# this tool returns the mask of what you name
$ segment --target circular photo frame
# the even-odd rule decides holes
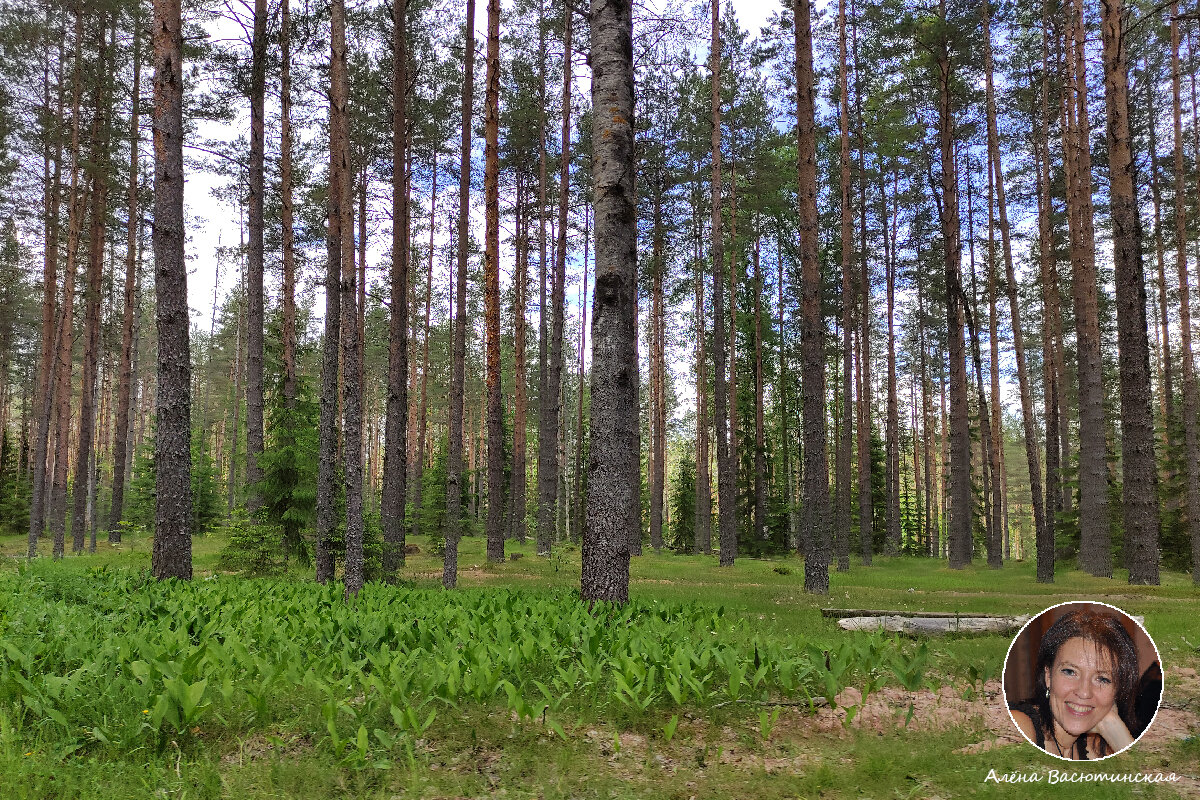
[[[1163,673],[1159,651],[1140,620],[1111,605],[1098,602],[1066,602],[1052,606],[1030,619],[1015,636],[1005,658],[1002,687],[1004,702],[1015,727],[1031,745],[1061,760],[1101,760],[1129,749],[1152,725],[1162,699]]]

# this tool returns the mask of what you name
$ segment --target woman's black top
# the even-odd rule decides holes
[[[1010,703],[1009,707],[1011,711],[1019,711],[1027,715],[1033,723],[1035,744],[1042,749],[1048,751],[1045,743],[1047,726],[1044,721],[1042,711],[1037,704],[1027,701]],[[1088,735],[1079,736],[1072,748],[1070,758],[1078,760],[1088,760],[1105,754],[1103,753],[1092,754],[1088,752],[1087,745]],[[1105,745],[1101,745],[1101,750],[1105,749]]]

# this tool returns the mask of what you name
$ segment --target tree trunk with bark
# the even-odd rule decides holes
[[[735,501],[736,490],[728,426],[728,401],[725,368],[726,347],[724,321],[724,253],[721,218],[721,133],[720,78],[721,52],[719,0],[711,0],[712,30],[710,56],[712,119],[711,149],[712,159],[711,193],[712,197],[711,244],[711,257],[713,273],[713,310],[714,326],[713,341],[715,405],[714,422],[716,437],[718,484],[718,524],[722,563],[728,558],[733,559],[729,549],[736,546]]]
[[[108,131],[107,110],[111,103],[108,93],[108,79],[100,79],[94,90],[95,112],[93,117],[90,165],[90,198],[87,285],[85,295],[83,363],[81,373],[81,395],[77,451],[73,484],[73,503],[72,524],[73,552],[80,553],[84,551],[89,514],[89,490],[94,472],[92,461],[97,414],[96,404],[101,343],[101,300],[108,185]],[[97,47],[102,74],[109,74],[109,55],[105,36],[107,15],[102,12],[97,23]]]
[[[408,430],[408,388],[409,246],[409,207],[407,94],[408,90],[407,64],[408,58],[406,13],[408,0],[398,0],[393,5],[392,95],[393,99],[392,137],[393,153],[392,215],[393,223],[389,334],[389,359],[381,513],[384,539],[383,572],[385,580],[394,581],[400,566],[404,563]]]
[[[821,305],[821,278],[817,236],[818,231],[816,163],[815,77],[813,59],[810,0],[797,0],[793,3],[797,89],[798,185],[798,219],[800,236],[801,282],[801,310],[803,455],[805,563],[805,590],[814,593],[828,593],[830,537],[828,518],[828,475],[826,423],[825,418],[824,323]]]
[[[76,48],[73,81],[72,124],[70,153],[71,171],[69,194],[67,247],[57,345],[54,382],[55,442],[53,481],[50,498],[49,524],[53,538],[53,556],[61,559],[65,549],[68,458],[71,425],[70,418],[71,381],[73,345],[73,313],[79,239],[83,213],[83,199],[79,187],[80,153],[81,68],[83,45],[83,18],[80,10],[76,16],[75,36]]]
[[[190,422],[190,396],[191,376],[183,206],[183,82],[181,9],[179,0],[155,0],[152,40],[155,71],[153,121],[155,165],[153,246],[154,250],[158,350],[155,447],[156,483],[156,525],[153,543],[152,572],[159,580],[173,577],[187,579],[192,577],[191,539],[192,529]]]
[[[1073,294],[1078,356],[1079,418],[1079,480],[1080,490],[1079,523],[1081,533],[1079,559],[1080,568],[1097,577],[1112,577],[1108,507],[1108,472],[1105,435],[1103,373],[1101,356],[1090,151],[1082,0],[1073,0],[1068,27],[1068,98],[1074,98],[1068,113],[1067,151],[1068,215],[1076,222],[1072,239]]]
[[[457,579],[457,551],[462,528],[461,518],[463,427],[465,383],[466,307],[466,276],[468,261],[469,211],[471,157],[474,45],[474,0],[466,0],[466,23],[464,43],[464,64],[461,99],[461,133],[459,203],[457,226],[457,269],[452,329],[452,362],[449,401],[446,497],[446,510],[442,532],[445,543],[443,570],[443,587],[455,588]]]
[[[949,474],[949,564],[951,568],[962,568],[972,561],[970,447],[968,396],[963,329],[965,318],[965,297],[961,282],[961,249],[954,139],[955,124],[952,94],[953,67],[947,43],[943,41],[937,54],[939,98],[939,141],[941,158],[942,232],[945,261],[951,412]],[[945,18],[945,0],[940,9]]]
[[[63,99],[63,81],[59,79],[54,115],[50,117],[50,52],[47,48],[43,82],[44,100],[46,108],[44,167],[46,182],[45,246],[44,250],[41,352],[36,409],[38,424],[37,436],[32,455],[32,492],[27,557],[32,559],[36,554],[38,540],[45,530],[49,482],[47,465],[54,405],[54,363],[58,351],[56,294],[58,285],[59,236],[61,195]],[[59,72],[61,77],[63,48],[61,38],[58,47]],[[54,139],[53,171],[49,164],[51,157],[50,142]],[[135,35],[134,50],[138,53],[139,40]],[[50,10],[47,6],[47,28]],[[137,112],[135,104],[133,113],[135,120]],[[138,73],[135,65],[135,86]]]
[[[246,476],[248,491],[247,510],[252,514],[260,508],[262,501],[259,484],[264,476],[258,462],[264,449],[264,253],[265,91],[267,44],[266,32],[267,16],[267,0],[254,0],[250,95],[251,111],[249,167],[247,279],[248,299],[246,398],[247,420],[246,436],[247,452]]]
[[[1200,564],[1200,433],[1198,429],[1197,417],[1200,401],[1193,357],[1190,300],[1190,278],[1188,274],[1187,251],[1186,198],[1180,82],[1182,68],[1179,55],[1180,35],[1177,22],[1178,4],[1172,3],[1170,13],[1171,19],[1171,59],[1174,131],[1174,202],[1176,245],[1176,261],[1179,289],[1183,395],[1182,414],[1184,423],[1185,517],[1191,534],[1194,564]],[[1200,584],[1200,568],[1192,567],[1194,582]]]
[[[125,471],[124,466],[129,457],[128,448],[132,379],[135,288],[137,281],[137,241],[140,228],[138,193],[141,52],[140,13],[134,13],[133,78],[131,98],[130,139],[130,162],[127,195],[127,212],[125,270],[122,315],[122,338],[115,418],[114,463],[111,503],[108,525],[108,541],[112,544],[121,543],[121,523],[124,507]]]
[[[899,179],[898,172],[894,167],[892,172],[893,184],[890,232],[884,232],[885,250],[888,344],[888,388],[886,433],[887,443],[887,513],[886,530],[887,554],[894,557],[899,555],[902,541],[900,496],[900,470],[901,464],[899,434],[899,419],[894,320],[896,275],[897,271],[897,240],[899,209],[898,185]],[[919,468],[914,449],[914,493],[919,498]],[[888,218],[888,207],[886,187],[881,184],[881,198],[883,202],[883,220]],[[917,439],[917,427],[913,425],[914,447]],[[918,513],[918,536],[920,530]]]
[[[504,560],[504,533],[502,523],[504,503],[504,448],[500,361],[499,236],[499,162],[498,158],[499,92],[499,0],[488,0],[487,68],[485,106],[485,210],[486,214],[485,259],[486,397],[488,464],[488,502],[486,528],[488,562],[499,562]]]
[[[1157,466],[1155,460],[1145,276],[1142,258],[1142,232],[1133,159],[1129,115],[1127,45],[1123,40],[1123,0],[1103,0],[1101,7],[1108,150],[1110,171],[1110,198],[1113,232],[1118,338],[1120,353],[1121,443],[1123,480],[1122,499],[1126,561],[1129,571],[1129,584],[1159,584],[1159,520]]]
[[[582,553],[581,595],[585,602],[608,601],[622,603],[628,602],[630,527],[630,508],[637,504],[638,426],[636,339],[637,266],[636,259],[636,197],[634,189],[634,75],[632,57],[632,3],[628,0],[591,0],[592,108],[597,109],[592,132],[592,171],[596,244],[592,331],[591,415],[587,510]]]
[[[842,388],[840,396],[840,423],[837,435],[834,538],[838,571],[848,571],[851,527],[851,485],[853,434],[852,399],[853,395],[851,376],[853,364],[851,333],[853,326],[853,310],[856,303],[853,280],[854,245],[853,240],[853,215],[850,198],[850,153],[845,0],[838,0],[839,53],[838,83],[839,91],[840,193],[841,270]]]
[[[990,28],[990,10],[988,0],[983,0],[981,13],[984,21],[985,69],[985,90],[989,159],[995,185],[998,217],[1005,268],[1005,278],[1008,295],[1022,416],[1026,457],[1031,490],[1035,532],[1035,541],[1041,541],[1046,537],[1047,523],[1043,500],[1040,462],[1031,391],[1024,346],[1024,338],[1011,243],[1011,232],[1007,210],[1004,167],[1000,155],[994,90]]]

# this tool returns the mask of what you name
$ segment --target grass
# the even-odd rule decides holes
[[[982,636],[930,640],[926,681],[970,711],[942,725],[937,701],[925,703],[909,718],[901,704],[891,715],[844,724],[845,712],[782,706],[776,719],[760,717],[762,706],[691,699],[677,705],[662,697],[636,713],[600,694],[566,700],[556,713],[564,734],[506,705],[502,692],[488,700],[442,704],[429,728],[386,747],[372,740],[368,758],[355,763],[352,744],[335,750],[321,715],[321,691],[301,684],[272,695],[269,713],[255,717],[242,695],[234,665],[228,699],[207,688],[213,707],[190,728],[141,733],[135,724],[121,744],[103,745],[0,700],[0,782],[14,798],[496,797],[582,798],[825,797],[1177,797],[1200,786],[1009,786],[983,782],[989,770],[1171,771],[1196,777],[1200,769],[1200,740],[1194,727],[1190,738],[1134,750],[1099,764],[1066,765],[1022,743],[999,745],[976,754],[963,749],[995,740],[984,715],[1002,701],[966,675],[969,666],[997,676],[1010,637]],[[1032,563],[1009,563],[999,573],[980,565],[955,572],[927,560],[877,558],[874,566],[831,574],[831,594],[822,598],[802,592],[802,561],[741,559],[733,570],[718,568],[715,558],[650,553],[632,562],[631,594],[635,602],[673,608],[719,609],[730,623],[717,638],[735,650],[758,642],[778,653],[870,646],[871,636],[845,634],[819,612],[824,607],[1030,613],[1067,599],[1102,600],[1144,617],[1167,668],[1167,701],[1200,703],[1172,668],[1200,666],[1196,594],[1188,575],[1165,573],[1161,587],[1136,587],[1062,570],[1055,585],[1036,585]],[[113,640],[88,593],[110,581],[130,581],[149,564],[150,540],[131,535],[119,548],[101,542],[98,553],[17,573],[26,546],[22,537],[0,537],[0,642],[6,620],[42,621],[49,641]],[[463,598],[511,597],[534,605],[560,602],[579,581],[579,552],[566,547],[552,560],[536,558],[531,545],[508,545],[521,559],[487,566],[480,538],[462,541],[460,584]],[[404,625],[437,597],[442,566],[418,537],[422,553],[409,557],[403,576],[414,586],[406,602],[374,611]],[[298,570],[281,581],[221,578],[210,584],[264,609],[271,595],[305,594],[310,574]],[[138,603],[194,602],[186,592],[129,587],[130,609],[109,612],[112,620],[136,619]],[[195,539],[196,578],[213,574],[223,539],[213,536]],[[338,736],[354,739],[354,719],[335,707]],[[917,643],[888,640],[876,650],[913,655]],[[100,714],[99,687],[74,715]],[[356,685],[348,701],[359,715],[367,704]],[[135,701],[113,689],[113,714]],[[860,686],[872,676],[850,670],[844,684]],[[486,641],[492,630],[485,619],[472,636]],[[412,669],[427,677],[435,668],[419,661]],[[309,601],[304,613],[334,613]],[[131,680],[125,694],[142,690]]]

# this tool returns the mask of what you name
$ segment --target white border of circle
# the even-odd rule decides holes
[[[1001,675],[1001,695],[1006,713],[1021,737],[1037,750],[1051,757],[1074,764],[1077,760],[1054,754],[1043,748],[1036,745],[1021,729],[1012,715],[1007,696],[1005,681],[1008,659],[1014,645],[1031,623],[1055,608],[1067,605],[1082,604],[1102,605],[1111,609],[1132,621],[1144,633],[1154,649],[1157,662],[1163,675],[1165,688],[1166,671],[1157,644],[1144,625],[1127,612],[1117,606],[1097,600],[1070,600],[1053,605],[1030,617],[1013,638],[1006,653]],[[1162,695],[1150,721],[1140,735],[1129,745],[1123,749],[1090,761],[1101,761],[1126,752],[1138,743],[1153,725],[1162,706]]]

